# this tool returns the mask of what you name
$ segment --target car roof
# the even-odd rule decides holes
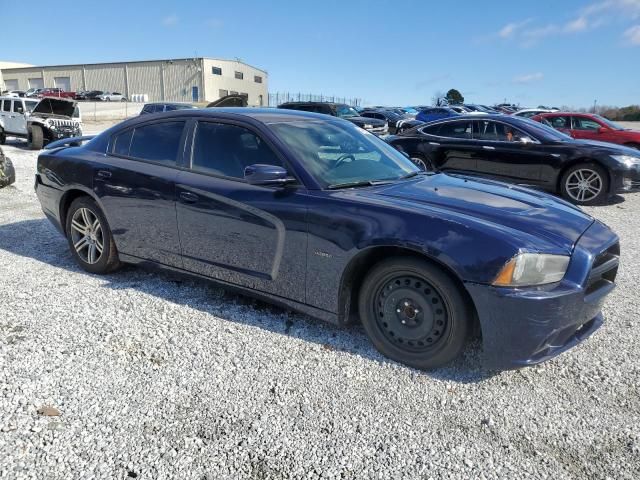
[[[168,112],[156,113],[134,117],[119,125],[130,125],[139,122],[145,122],[152,118],[168,118],[191,117],[195,116],[216,118],[225,117],[243,117],[255,120],[264,123],[283,123],[301,121],[334,121],[350,123],[348,121],[322,114],[296,110],[291,110],[276,108],[221,107],[206,108],[181,110]]]
[[[472,120],[485,121],[490,120],[494,120],[515,125],[528,124],[528,120],[521,117],[510,116],[499,114],[492,114],[488,113],[484,115],[470,114],[462,114],[457,116],[440,119],[430,122],[428,122],[429,125],[439,123],[446,123],[455,121]]]
[[[577,112],[568,112],[558,111],[555,111],[551,112],[547,112],[541,113],[537,116],[543,117],[552,116],[576,116],[593,117],[597,115],[591,113]]]

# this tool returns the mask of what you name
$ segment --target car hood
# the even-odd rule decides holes
[[[385,121],[378,119],[363,117],[354,116],[352,117],[345,117],[344,119],[352,122],[359,126],[366,124],[372,125],[374,127],[383,127],[386,123]]]
[[[555,142],[558,144],[569,144],[572,146],[581,146],[589,148],[591,150],[595,150],[601,153],[612,155],[628,155],[640,157],[640,152],[636,149],[618,144],[593,140],[576,139],[568,142]]]
[[[407,200],[436,208],[441,211],[450,211],[523,232],[543,238],[565,252],[570,253],[583,232],[594,222],[593,218],[569,203],[545,193],[522,187],[512,186],[489,180],[439,173],[441,174],[421,175],[414,179],[368,189],[359,190],[360,194],[367,196],[379,196],[396,199],[405,205]]]
[[[64,99],[49,97],[45,97],[33,108],[32,114],[56,115],[61,116],[72,117],[75,108],[76,102]]]

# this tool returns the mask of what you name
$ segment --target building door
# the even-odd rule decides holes
[[[6,90],[12,91],[13,90],[18,90],[18,80],[16,79],[12,79],[10,80],[5,80],[5,86]]]
[[[198,102],[199,100],[199,91],[198,86],[192,86],[192,101],[194,102]]]
[[[71,91],[71,86],[70,77],[54,77],[54,87],[59,88],[64,91],[67,92]]]
[[[29,88],[40,89],[44,88],[44,82],[43,78],[29,78],[28,80]]]

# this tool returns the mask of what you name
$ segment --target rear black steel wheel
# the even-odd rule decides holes
[[[383,354],[395,360],[420,369],[434,368],[449,362],[460,354],[466,340],[471,311],[467,301],[454,281],[442,269],[424,260],[414,258],[396,257],[384,261],[374,267],[365,280],[360,291],[359,308],[362,322],[374,346]]]
[[[410,160],[423,171],[433,171],[434,169],[430,161],[423,156],[418,154],[413,154],[411,155],[410,156]]]

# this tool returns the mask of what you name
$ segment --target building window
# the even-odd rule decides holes
[[[254,76],[254,79],[255,83],[262,83],[262,77],[260,76]]]
[[[235,78],[238,79],[242,80],[243,78],[243,72],[236,71],[235,74]]]
[[[222,69],[219,67],[214,67],[216,66],[212,67],[212,74],[217,75],[222,75]]]
[[[228,90],[220,89],[219,90],[219,97],[221,98],[227,96],[229,94]]]

